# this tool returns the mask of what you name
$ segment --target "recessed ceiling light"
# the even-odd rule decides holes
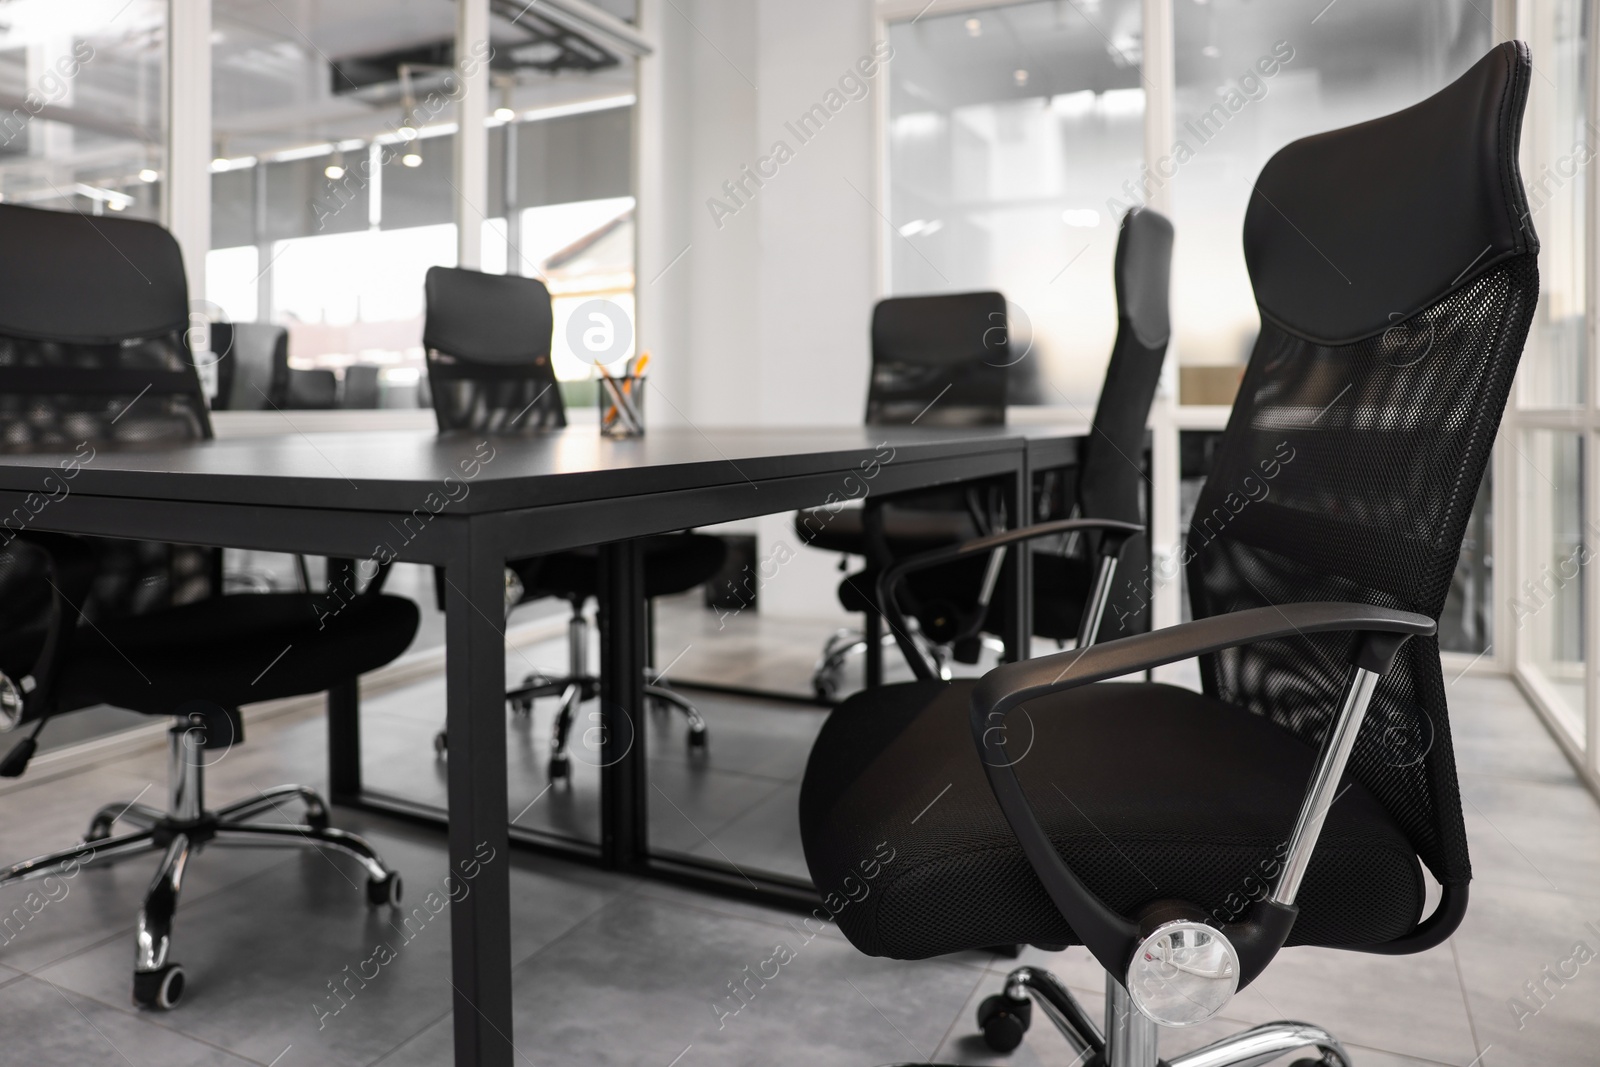
[[[1018,69],[1013,72],[1013,76],[1015,83],[1018,87],[1026,86],[1029,78],[1029,74],[1027,70],[1023,69]]]
[[[1214,58],[1220,55],[1220,49],[1214,45],[1208,44],[1202,48],[1202,55],[1208,58]]]
[[[138,176],[140,180],[146,183],[152,183],[158,180],[160,174],[155,169],[149,168],[144,168],[139,171]]]
[[[982,24],[980,19],[973,17],[966,20],[964,25],[966,30],[970,36],[975,38],[981,36],[982,32]]]

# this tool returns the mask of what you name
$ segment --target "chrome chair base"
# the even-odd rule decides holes
[[[1009,972],[1003,992],[988,998],[980,1005],[978,1022],[987,1045],[998,1052],[1011,1052],[1023,1041],[1035,1003],[1072,1048],[1076,1062],[1101,1067],[1260,1067],[1288,1053],[1304,1050],[1309,1054],[1289,1067],[1351,1067],[1351,1060],[1341,1044],[1325,1030],[1304,1022],[1282,1021],[1261,1025],[1176,1057],[1158,1059],[1159,1026],[1137,1010],[1121,984],[1108,975],[1104,1029],[1095,1023],[1064,984],[1047,970],[1023,966]]]
[[[822,653],[814,667],[811,679],[813,693],[819,702],[832,705],[838,702],[845,669],[851,659],[865,654],[868,645],[862,631],[851,628],[842,628],[835,631],[825,643]],[[921,633],[912,632],[912,639],[934,665],[938,675],[946,681],[952,677],[947,650],[928,641]],[[897,647],[893,633],[886,633],[880,638],[885,649]],[[986,639],[985,646],[991,645]]]
[[[568,623],[569,672],[562,677],[551,677],[536,671],[527,675],[519,687],[507,692],[506,701],[512,712],[519,715],[530,715],[537,697],[561,696],[561,707],[553,726],[548,776],[552,782],[571,779],[569,736],[580,705],[599,696],[600,682],[588,669],[588,622],[576,611]],[[691,752],[703,752],[708,745],[709,733],[706,721],[692,703],[646,670],[645,696],[651,707],[674,709],[683,716],[688,726],[688,742]],[[435,737],[436,752],[442,757],[447,751],[447,734],[441,730]]]
[[[180,1002],[187,982],[183,967],[170,958],[173,923],[188,862],[207,846],[332,848],[356,859],[367,873],[367,900],[373,906],[398,906],[402,890],[401,877],[383,863],[369,843],[359,836],[330,826],[327,805],[317,791],[298,785],[278,786],[212,811],[204,809],[205,724],[198,719],[177,722],[169,732],[169,811],[136,802],[103,806],[92,818],[82,841],[74,847],[30,859],[0,871],[0,886],[36,879],[75,877],[80,869],[150,852],[160,852],[162,857],[138,917],[132,1001],[142,1007],[168,1011]],[[301,823],[260,823],[249,821],[291,801],[302,803],[306,815]],[[121,822],[137,829],[116,836],[111,831]]]

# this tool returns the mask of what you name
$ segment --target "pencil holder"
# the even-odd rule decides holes
[[[599,378],[599,423],[602,436],[617,438],[637,437],[644,435],[644,394],[646,375],[621,375]]]

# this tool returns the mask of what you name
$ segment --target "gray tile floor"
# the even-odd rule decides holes
[[[128,1006],[133,921],[152,860],[87,870],[30,899],[28,886],[0,893],[0,1063],[59,1064],[412,1065],[450,1062],[448,893],[471,883],[450,881],[438,837],[382,818],[337,811],[337,822],[369,835],[407,880],[406,912],[368,911],[357,870],[338,856],[276,851],[207,851],[190,867],[174,950],[189,971],[192,987],[180,1011],[155,1015]],[[784,913],[518,853],[492,859],[512,869],[517,1062],[619,1064],[870,1064],[911,1061],[1069,1065],[1073,1056],[1042,1020],[1012,1058],[992,1056],[973,1035],[974,1008],[1015,961],[980,952],[914,964],[862,957],[830,927],[813,934]],[[1162,1051],[1171,1054],[1255,1023],[1284,1017],[1313,1019],[1347,1039],[1359,1065],[1575,1065],[1600,1063],[1600,938],[1600,812],[1509,681],[1469,677],[1450,692],[1476,877],[1468,920],[1446,946],[1400,958],[1290,949],[1213,1024],[1165,1035]],[[801,874],[794,810],[795,787],[821,714],[795,705],[704,696],[714,737],[703,759],[687,753],[680,720],[649,715],[654,838],[672,847],[768,870]],[[801,686],[826,625],[745,618],[719,633],[703,614],[680,604],[662,615],[662,660],[684,653],[673,674]],[[71,842],[100,803],[164,793],[162,753],[148,750],[0,795],[0,856],[18,858]],[[441,717],[443,686],[432,680],[370,698],[365,705],[369,779],[424,800],[442,797],[442,772],[429,743]],[[310,712],[261,723],[208,772],[211,798],[221,802],[288,779],[323,784],[323,726]],[[551,708],[540,706],[532,720],[509,719],[512,810],[521,823],[592,835],[594,771],[580,760],[574,786],[546,791],[542,770]],[[1023,959],[1055,968],[1097,1013],[1102,979],[1083,949],[1054,954],[1028,949]],[[728,988],[783,944],[794,957],[735,1015]],[[559,644],[508,656],[508,677],[562,662]]]

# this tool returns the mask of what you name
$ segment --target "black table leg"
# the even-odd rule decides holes
[[[1005,654],[1008,661],[1015,662],[1030,658],[1031,645],[1032,605],[1031,547],[1025,543],[1011,547],[1000,576],[1008,606],[1003,637],[1006,647]],[[1006,508],[1009,520],[1017,526],[1027,525],[1033,513],[1032,486],[1032,473],[1025,457],[1018,472],[1006,480]]]
[[[446,572],[448,783],[448,848],[450,864],[454,1049],[457,1067],[510,1067],[514,1059],[512,1033],[507,762],[505,711],[504,593],[503,560],[485,546],[485,536],[464,523],[455,549],[450,554]]]
[[[350,803],[359,799],[362,787],[359,687],[357,678],[353,676],[329,689],[327,695],[327,732],[329,795],[333,803]],[[327,587],[330,594],[342,601],[354,595],[355,561],[348,559],[328,559],[327,564]]]
[[[587,758],[598,759],[601,769],[601,851],[604,864],[614,869],[631,870],[644,866],[648,856],[648,772],[645,749],[644,676],[648,652],[648,615],[645,598],[642,555],[638,541],[623,541],[601,546],[598,590],[600,647],[600,728],[597,751],[591,747]]]

